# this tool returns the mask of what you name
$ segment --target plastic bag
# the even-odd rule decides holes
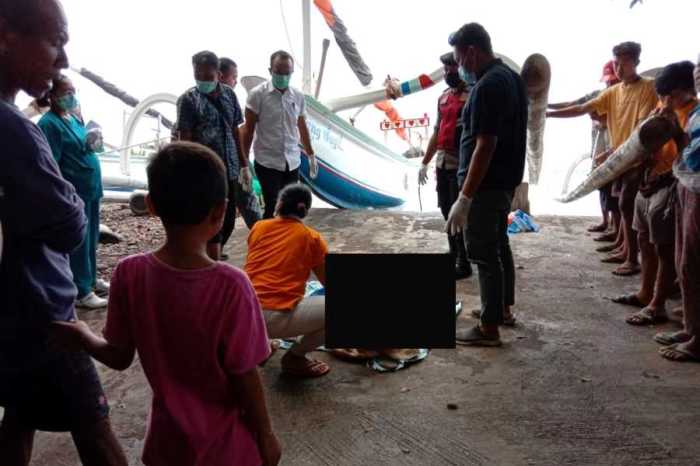
[[[104,141],[101,127],[95,126],[88,130],[86,136],[86,144],[90,151],[96,153],[100,153],[104,152]]]
[[[509,223],[508,230],[508,234],[513,234],[525,232],[539,232],[540,228],[538,224],[536,224],[531,216],[519,209],[516,211],[510,213],[508,219]]]
[[[321,283],[317,281],[313,280],[306,283],[305,297],[314,296],[325,296],[325,289]]]

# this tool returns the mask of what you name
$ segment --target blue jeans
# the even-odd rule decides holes
[[[473,200],[464,236],[470,262],[478,266],[481,303],[481,323],[485,325],[502,325],[505,307],[514,305],[515,281],[515,269],[507,232],[509,214],[514,193],[512,190],[484,190],[476,193]]]

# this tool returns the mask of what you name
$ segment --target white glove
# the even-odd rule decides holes
[[[424,163],[422,163],[420,169],[418,173],[418,181],[419,185],[424,185],[427,183],[428,179],[428,165]]]
[[[446,232],[453,236],[463,230],[467,223],[468,218],[472,202],[472,199],[466,196],[462,193],[460,193],[459,197],[452,206],[449,213],[447,223],[445,229]]]
[[[316,179],[318,175],[319,169],[318,162],[315,155],[311,155],[308,157],[309,161],[309,172],[310,176],[312,179]]]
[[[252,192],[253,188],[253,180],[252,175],[250,170],[248,166],[240,168],[239,179],[242,188],[244,192],[248,193]]]

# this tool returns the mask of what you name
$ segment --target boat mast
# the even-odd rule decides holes
[[[302,0],[302,11],[303,33],[303,84],[302,88],[305,95],[311,95],[312,91],[311,62],[311,42],[310,19],[310,4],[311,0]]]

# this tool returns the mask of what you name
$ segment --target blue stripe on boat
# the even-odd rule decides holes
[[[398,207],[405,203],[403,199],[368,186],[342,173],[324,161],[319,159],[319,173],[316,179],[310,179],[308,161],[306,155],[302,153],[300,171],[302,181],[309,186],[316,195],[326,202],[338,208],[353,209],[363,209],[370,208],[385,209]]]

